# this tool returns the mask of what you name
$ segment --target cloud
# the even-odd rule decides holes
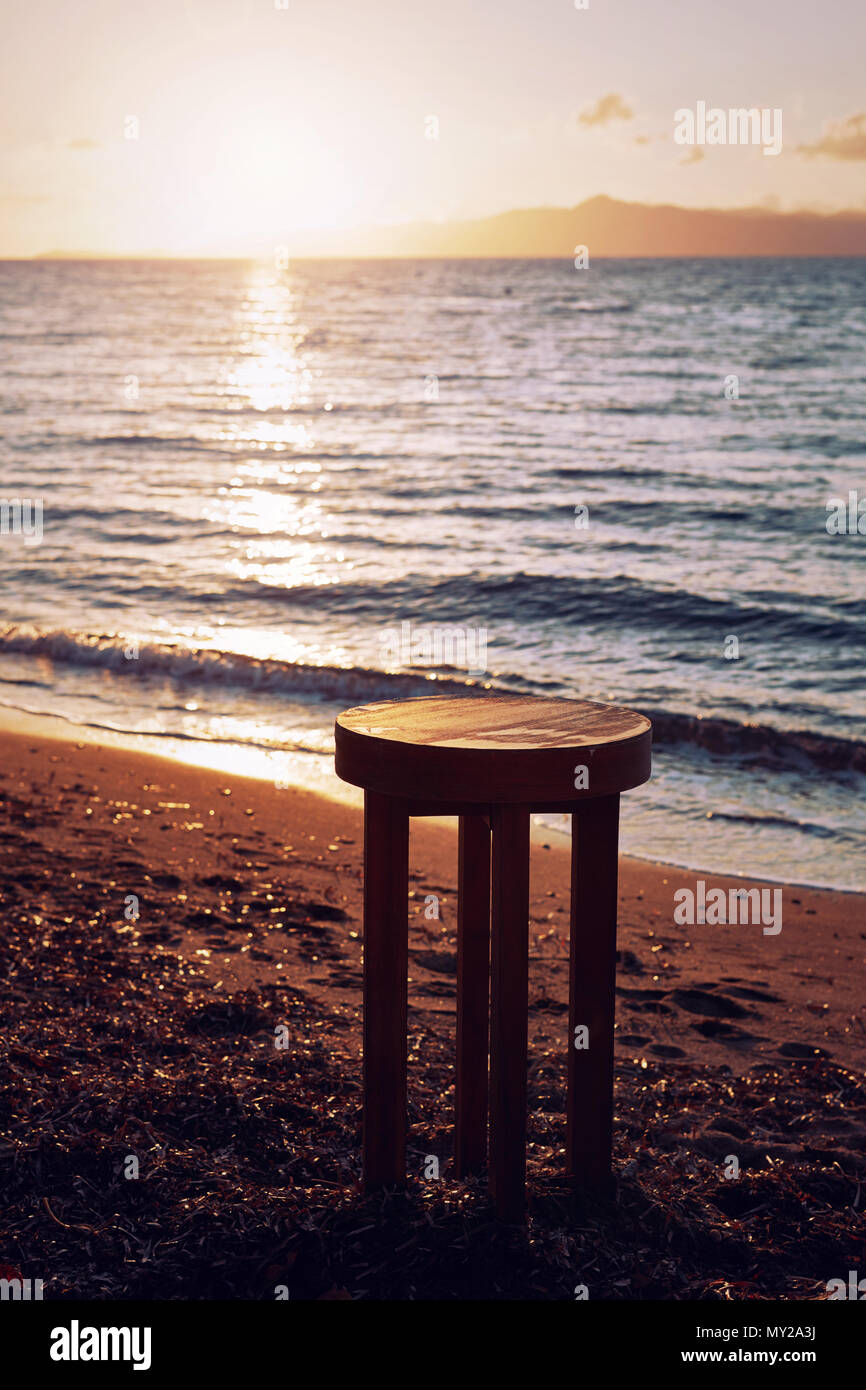
[[[609,93],[599,99],[595,106],[587,109],[580,114],[579,119],[582,124],[589,125],[603,125],[615,120],[632,120],[635,114],[626,103],[621,95],[617,93]]]
[[[826,156],[831,158],[853,160],[866,160],[866,110],[852,115],[845,119],[827,124],[820,140],[813,145],[798,145],[798,151],[810,156]]]
[[[99,142],[88,138],[80,138],[67,142],[67,148],[75,150],[90,150],[99,148]]]
[[[696,146],[678,162],[683,165],[693,164],[702,161],[706,157],[703,148]]]

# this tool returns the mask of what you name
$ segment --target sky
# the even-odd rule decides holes
[[[494,0],[82,0],[0,0],[0,257],[27,256],[53,250],[117,253],[260,254],[314,228],[350,228],[378,223],[473,218],[521,206],[572,206],[599,193],[626,200],[691,206],[866,209],[866,4],[861,0]],[[782,153],[767,157],[760,146],[683,146],[674,142],[675,112],[705,105],[781,109]]]

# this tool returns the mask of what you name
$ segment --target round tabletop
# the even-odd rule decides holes
[[[374,703],[345,711],[336,720],[336,771],[343,780],[366,789],[408,799],[482,803],[567,804],[589,797],[612,794],[642,784],[650,775],[651,722],[644,716],[627,708],[590,701],[490,695],[473,697],[434,697]]]

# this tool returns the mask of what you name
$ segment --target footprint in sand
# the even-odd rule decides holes
[[[341,908],[329,904],[310,901],[308,902],[299,902],[296,908],[315,920],[322,921],[343,922],[349,920],[349,914]]]
[[[450,975],[457,975],[457,961],[456,952],[436,951],[413,951],[412,955],[417,965],[424,969],[434,972]]]
[[[434,980],[432,981],[420,982],[415,987],[417,993],[439,998],[453,998],[455,994],[455,983],[448,981],[442,981]]]
[[[177,888],[181,886],[182,880],[179,876],[171,872],[164,872],[149,875],[145,875],[145,880],[148,880],[158,887],[169,889]]]
[[[561,1001],[557,1001],[546,995],[542,995],[531,1001],[528,1007],[530,1013],[539,1012],[547,1012],[555,1014],[562,1014],[568,1012],[568,1003]]]
[[[616,952],[617,969],[624,974],[645,974],[645,968],[639,957],[632,951],[623,949]]]
[[[200,884],[220,890],[234,892],[242,890],[243,886],[240,880],[231,876],[216,873],[203,877],[199,878],[195,881]]]
[[[780,1055],[790,1059],[807,1060],[824,1059],[832,1057],[831,1053],[817,1046],[803,1044],[798,1042],[788,1042],[779,1046],[777,1050]]]
[[[705,1015],[712,1018],[745,1018],[749,1016],[747,1010],[722,994],[712,993],[705,989],[699,988],[686,989],[678,988],[673,991],[670,997],[675,1004],[689,1012]]]
[[[235,927],[234,920],[220,913],[214,912],[208,909],[198,909],[187,912],[182,920],[187,928],[225,930]]]
[[[783,1002],[781,996],[777,995],[765,990],[761,990],[751,987],[739,986],[737,987],[732,987],[728,990],[728,994],[741,998],[763,1002],[778,1003]]]
[[[296,928],[301,935],[298,945],[299,954],[307,961],[339,961],[342,957],[342,948],[328,928],[316,924],[304,923]]]
[[[627,1008],[642,1012],[666,1014],[671,1012],[670,1008],[664,1001],[666,995],[664,990],[628,988],[619,985],[615,992],[622,997]]]
[[[712,1019],[708,1018],[696,1023],[692,1024],[692,1028],[706,1038],[722,1041],[731,1046],[749,1050],[764,1039],[760,1038],[734,1026],[720,1019]]]
[[[363,979],[360,971],[352,970],[338,962],[332,969],[329,979],[329,983],[333,988],[362,990],[363,986]]]

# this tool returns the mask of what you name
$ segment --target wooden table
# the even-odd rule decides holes
[[[364,903],[364,1119],[363,1164],[365,1190],[405,1180],[409,816],[459,816],[456,1115],[455,1158],[459,1176],[480,1170],[486,1157],[489,1039],[490,1186],[500,1219],[520,1220],[525,1201],[530,813],[563,812],[573,815],[566,1167],[574,1182],[597,1190],[609,1185],[612,1143],[614,1019],[619,794],[648,780],[651,769],[651,723],[629,709],[587,701],[481,696],[381,702],[345,711],[336,721],[336,770],[340,778],[365,790]],[[574,1047],[577,1028],[588,1027],[588,1047]]]

